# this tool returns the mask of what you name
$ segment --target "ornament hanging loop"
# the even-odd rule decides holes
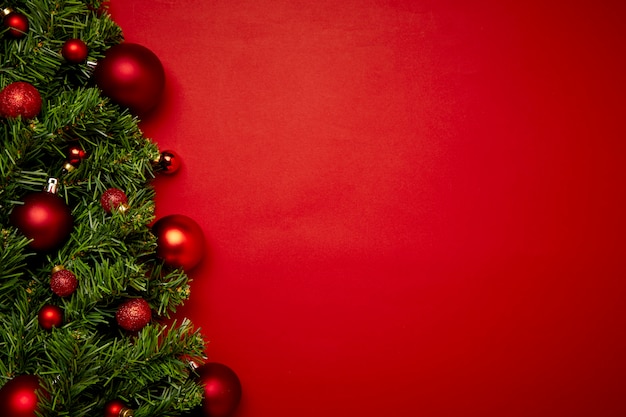
[[[54,178],[49,178],[48,181],[45,191],[49,193],[56,194],[58,190],[58,179]]]

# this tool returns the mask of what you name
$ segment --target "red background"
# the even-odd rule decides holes
[[[176,150],[185,164],[177,175],[157,180],[157,215],[185,214],[197,220],[206,234],[208,249],[202,265],[193,271],[192,297],[181,312],[199,325],[210,342],[208,356],[235,369],[244,385],[244,396],[237,417],[390,416],[626,416],[626,343],[625,180],[626,5],[618,1],[590,2],[553,1],[493,2],[406,0],[210,0],[112,0],[110,10],[130,41],[146,45],[162,59],[168,78],[166,97],[157,112],[143,122],[144,131],[162,147]]]

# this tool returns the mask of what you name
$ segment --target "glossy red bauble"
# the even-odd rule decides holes
[[[204,386],[204,397],[201,409],[203,417],[230,417],[235,411],[240,403],[242,392],[242,387],[239,379],[235,372],[227,366],[219,363],[211,362],[201,366],[196,370],[199,382]]]
[[[151,309],[147,301],[141,298],[137,298],[135,299],[131,299],[124,302],[120,305],[116,313],[116,320],[119,326],[128,331],[138,331],[144,328],[151,321],[152,315]]]
[[[130,417],[133,415],[131,409],[127,407],[125,403],[119,400],[111,400],[105,404],[105,408],[104,410],[103,417]]]
[[[20,116],[27,119],[31,119],[38,115],[41,110],[42,104],[42,99],[37,89],[32,85],[26,82],[18,81],[7,85],[0,93],[0,116],[6,118],[16,118]]]
[[[46,330],[50,330],[54,327],[60,327],[63,322],[63,312],[61,308],[57,306],[53,305],[44,305],[40,310],[38,314],[38,321],[41,327]]]
[[[6,417],[36,417],[35,411],[37,411],[38,403],[37,391],[40,387],[38,376],[30,375],[19,375],[7,382],[0,390],[0,406],[2,410],[1,416]]]
[[[29,245],[33,250],[44,252],[55,249],[61,245],[66,241],[73,229],[73,219],[70,209],[60,197],[50,192],[42,191],[27,195],[23,200],[24,204],[15,206],[10,216],[11,223],[23,234],[28,238],[32,240]]]
[[[201,228],[195,221],[188,217],[183,215],[169,215],[158,220],[153,227],[153,232],[157,238],[157,256],[163,259],[164,263],[175,268],[181,268],[188,271],[197,266],[203,258],[205,249],[205,242],[204,235]]]
[[[127,107],[136,115],[143,116],[149,113],[159,102],[165,86],[165,73],[161,61],[152,51],[142,45],[126,42],[114,46],[107,50],[104,57],[98,62],[93,74],[96,85],[101,89],[103,94],[118,104]]]
[[[85,42],[80,39],[70,39],[65,42],[62,48],[61,53],[65,60],[70,63],[74,64],[78,64],[83,62],[87,59],[88,53],[88,48]]]
[[[157,163],[159,173],[167,175],[171,175],[177,172],[181,165],[181,160],[179,156],[175,152],[171,150],[164,150],[161,154],[159,159]]]
[[[8,29],[6,33],[10,37],[16,39],[23,38],[27,33],[29,29],[29,22],[26,16],[20,13],[16,12],[11,12],[3,18],[3,26]]]

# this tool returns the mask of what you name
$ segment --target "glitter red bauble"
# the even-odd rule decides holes
[[[132,416],[131,408],[130,410],[125,403],[119,400],[111,400],[105,404],[105,408],[104,410],[103,417],[128,417]]]
[[[205,241],[203,232],[197,223],[189,217],[182,215],[169,215],[158,220],[154,225],[152,230],[157,238],[157,249],[156,253],[167,265],[189,271],[199,264],[203,257],[205,249]]]
[[[20,13],[16,12],[12,12],[4,17],[3,22],[3,26],[8,29],[6,33],[9,36],[15,39],[23,38],[29,30],[29,24],[28,20],[26,16]]]
[[[126,194],[122,190],[115,188],[109,188],[102,194],[100,202],[102,207],[107,213],[111,213],[115,209],[126,210],[128,201]]]
[[[60,197],[50,192],[43,191],[29,194],[23,200],[24,205],[16,205],[13,210],[10,216],[11,223],[23,234],[28,238],[32,240],[28,246],[37,251],[44,252],[55,249],[61,245],[66,241],[73,229],[73,219],[70,209]]]
[[[78,281],[74,273],[59,266],[56,266],[53,270],[50,281],[50,287],[53,293],[61,297],[66,297],[74,293],[74,292],[78,286]]]
[[[147,301],[141,298],[137,298],[135,299],[131,299],[124,302],[120,305],[116,313],[116,320],[119,326],[128,331],[138,331],[142,329],[151,321],[152,315],[151,309]]]
[[[201,411],[202,417],[229,417],[233,415],[240,402],[242,394],[242,387],[239,379],[235,372],[227,366],[219,363],[211,362],[199,367],[196,371],[198,374],[198,381],[204,388],[204,397],[201,408],[196,411]]]
[[[7,118],[16,118],[20,116],[27,119],[33,118],[38,115],[41,110],[42,104],[42,100],[40,95],[36,88],[27,82],[19,81],[7,85],[0,93],[0,116]]]
[[[38,321],[41,327],[46,330],[50,330],[54,327],[60,327],[63,322],[63,312],[61,308],[57,306],[48,304],[43,306],[40,310],[38,314]]]
[[[103,94],[118,104],[129,108],[133,114],[143,116],[150,112],[159,102],[165,86],[165,73],[161,61],[152,51],[142,45],[126,42],[114,46],[107,50],[104,57],[98,61],[93,77],[97,86],[101,89]]]
[[[88,53],[88,48],[85,42],[80,39],[68,39],[64,44],[62,48],[61,53],[65,60],[70,63],[74,64],[78,64],[83,62],[87,59]]]
[[[1,416],[5,417],[36,417],[38,402],[37,391],[40,387],[38,377],[33,375],[19,375],[7,382],[0,390],[0,406],[2,410]]]
[[[179,156],[175,152],[171,150],[164,150],[161,154],[159,159],[157,163],[159,173],[167,175],[171,175],[177,172],[181,165],[181,160]]]

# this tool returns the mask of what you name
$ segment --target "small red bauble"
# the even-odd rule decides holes
[[[128,200],[126,194],[122,190],[115,188],[109,188],[102,194],[100,202],[102,207],[107,213],[111,213],[115,209],[122,211],[126,211],[128,208]]]
[[[63,312],[61,308],[57,306],[53,305],[44,305],[40,310],[38,314],[38,321],[41,327],[46,330],[50,330],[54,327],[60,327],[63,322]]]
[[[159,102],[165,86],[165,73],[161,61],[152,51],[142,45],[126,42],[114,46],[107,50],[104,57],[98,62],[93,74],[96,85],[101,89],[103,94],[118,104],[127,107],[136,115],[143,116],[150,112]]]
[[[3,26],[8,29],[7,31],[7,35],[15,39],[23,38],[29,30],[29,24],[28,20],[26,16],[20,13],[16,12],[11,12],[5,16],[3,20]]]
[[[105,404],[105,408],[104,410],[103,417],[132,417],[133,414],[131,409],[126,406],[126,404],[119,400],[111,400]]]
[[[19,375],[7,382],[0,390],[0,405],[2,408],[2,417],[36,417],[36,413],[38,406],[37,390],[40,389],[39,378],[33,375]]]
[[[135,299],[131,299],[124,302],[120,305],[116,313],[116,320],[119,326],[128,331],[138,331],[142,329],[151,321],[152,315],[151,309],[147,301],[141,298],[137,298]]]
[[[242,387],[239,379],[235,372],[227,366],[219,363],[211,362],[201,366],[196,370],[199,382],[204,386],[204,397],[201,408],[203,417],[230,417],[235,411],[240,403],[242,392]]]
[[[61,53],[65,60],[70,63],[74,64],[78,64],[83,62],[87,59],[88,53],[88,48],[85,42],[79,39],[68,39],[64,44],[62,48]]]
[[[78,146],[71,146],[67,152],[67,158],[65,166],[64,164],[64,169],[69,172],[70,172],[77,168],[80,164],[86,157],[86,152]]]
[[[153,227],[153,232],[157,238],[157,249],[156,253],[167,265],[189,271],[199,264],[203,257],[205,249],[205,244],[204,235],[201,229],[197,223],[189,217],[182,215],[169,215],[158,220]]]
[[[24,204],[15,206],[10,216],[11,223],[23,234],[28,238],[32,240],[29,245],[33,250],[44,252],[52,250],[58,247],[66,241],[73,229],[73,218],[69,208],[62,199],[53,193],[45,191],[28,194],[23,200]]]
[[[7,118],[16,118],[20,116],[27,119],[33,118],[38,115],[41,110],[42,104],[42,100],[40,94],[34,86],[26,82],[18,81],[7,85],[0,93],[0,116]]]
[[[161,153],[159,160],[157,162],[158,172],[167,175],[171,175],[177,172],[181,165],[181,160],[179,156],[175,152],[171,150],[166,150]]]
[[[62,266],[59,265],[53,268],[50,281],[50,285],[52,292],[61,297],[65,297],[73,294],[78,286],[78,281],[74,273],[66,269]]]

